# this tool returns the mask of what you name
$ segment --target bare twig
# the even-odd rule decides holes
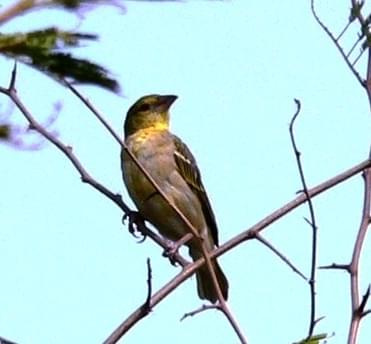
[[[336,38],[336,41],[339,41],[340,39],[349,27],[351,25],[352,21],[349,20],[345,27],[344,28]]]
[[[346,55],[347,58],[349,58],[353,51],[361,40],[362,40],[362,36],[359,36],[356,41],[355,41],[353,45],[350,49]],[[353,64],[354,66],[354,63]]]
[[[308,281],[307,277],[297,268],[291,262],[288,258],[272,245],[269,241],[264,238],[261,234],[257,233],[255,238],[267,247],[272,251],[283,261],[296,273],[306,281]]]
[[[349,272],[350,268],[349,264],[341,264],[333,263],[329,265],[320,266],[317,268],[325,270],[329,270],[333,269],[334,270],[344,270],[348,272]]]
[[[71,90],[71,91],[94,115],[99,121],[108,131],[114,138],[119,144],[120,146],[122,145],[122,141],[119,135],[114,131],[112,127],[104,118],[96,108],[92,105],[90,101],[79,92],[71,83],[64,79],[63,82],[67,88]]]
[[[147,310],[148,314],[151,310],[150,306],[150,302],[152,295],[152,271],[150,262],[150,258],[147,258],[147,283],[148,289],[147,287],[148,292],[147,293],[147,297],[144,306]]]
[[[185,313],[180,320],[181,321],[182,321],[189,317],[192,317],[198,314],[207,310],[214,309],[219,309],[219,306],[215,304],[207,305],[204,304],[199,308],[193,311]]]
[[[299,100],[295,99],[295,101],[297,108],[295,113],[291,120],[289,129],[291,141],[294,152],[302,186],[304,195],[306,196],[310,215],[310,221],[306,220],[312,226],[312,240],[311,247],[312,251],[311,262],[311,270],[309,282],[310,290],[311,310],[309,327],[308,334],[309,339],[313,334],[314,327],[316,323],[316,303],[315,278],[316,268],[317,246],[317,229],[316,222],[314,212],[314,207],[311,199],[309,194],[307,184],[305,179],[303,166],[300,158],[301,154],[296,144],[294,133],[294,123],[300,112],[301,104]]]

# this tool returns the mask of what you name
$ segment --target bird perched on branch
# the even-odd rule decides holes
[[[173,95],[149,95],[141,98],[128,110],[124,126],[125,142],[126,146],[152,178],[168,199],[184,216],[192,225],[202,239],[207,250],[211,252],[218,244],[218,232],[215,217],[209,200],[201,180],[201,176],[194,157],[186,145],[176,136],[169,131],[169,108],[178,97]],[[122,148],[121,157],[121,164],[124,181],[130,195],[144,219],[153,224],[163,236],[171,240],[177,241],[192,231],[159,192],[155,188],[126,151]],[[196,271],[198,295],[202,299],[206,299],[214,303],[218,300],[216,290],[206,263]],[[216,259],[211,259],[212,264],[223,296],[227,300],[228,292],[228,282]],[[185,243],[189,248],[189,253],[193,260],[203,257],[200,239],[193,238]]]

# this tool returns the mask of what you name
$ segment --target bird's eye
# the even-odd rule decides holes
[[[143,103],[145,104],[141,104],[138,109],[138,111],[142,112],[147,111],[150,109],[150,105],[147,103]]]

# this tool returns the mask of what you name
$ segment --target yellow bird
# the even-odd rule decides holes
[[[213,250],[218,244],[218,230],[214,214],[209,200],[201,180],[201,176],[195,159],[186,145],[176,136],[169,131],[169,108],[178,97],[174,95],[148,95],[139,99],[128,111],[124,126],[125,143],[128,148],[153,179],[167,197],[189,221],[201,236],[209,251]],[[153,224],[163,236],[175,242],[191,231],[187,225],[181,220],[179,216],[156,190],[124,150],[121,151],[121,165],[125,184],[131,197],[143,218]],[[217,302],[217,295],[207,266],[204,264],[196,273],[198,294],[201,299],[206,299],[213,303]],[[228,282],[215,258],[212,262],[224,299],[228,298]],[[185,243],[189,248],[189,253],[193,260],[203,257],[199,240],[193,239]]]

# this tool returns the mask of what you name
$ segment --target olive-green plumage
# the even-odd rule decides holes
[[[124,126],[125,142],[128,148],[134,155],[166,195],[176,206],[190,222],[203,238],[208,250],[212,250],[218,243],[218,233],[216,221],[208,198],[201,180],[201,176],[194,157],[186,145],[176,136],[169,132],[169,108],[178,97],[171,95],[149,95],[141,98],[129,109]],[[171,207],[155,189],[124,150],[121,151],[121,163],[124,181],[130,195],[143,217],[155,226],[162,235],[171,240],[178,240],[191,231]],[[217,301],[216,292],[206,265],[204,265],[196,272],[198,292],[201,299],[207,299],[213,303]],[[224,298],[227,299],[228,293],[228,281],[214,258],[213,264]],[[186,243],[193,261],[199,259],[202,255],[199,241],[194,239]]]

